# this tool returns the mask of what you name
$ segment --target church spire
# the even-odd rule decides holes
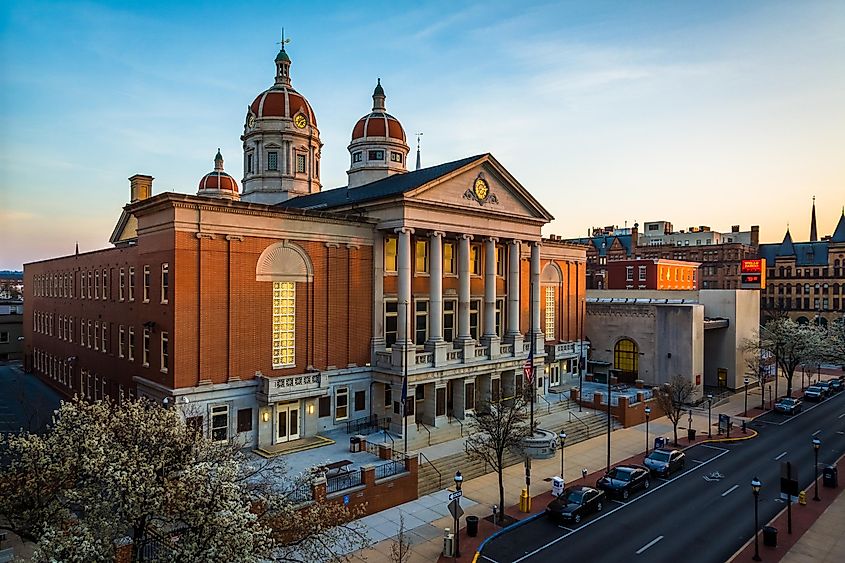
[[[417,133],[417,139],[416,162],[416,170],[419,170],[421,167],[420,143],[420,137],[424,134],[420,132],[421,133]]]
[[[816,216],[815,203],[815,196],[813,196],[812,211],[811,217],[810,236],[809,241],[814,242],[818,241],[817,230]]]

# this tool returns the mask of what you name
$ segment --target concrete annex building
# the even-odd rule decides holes
[[[374,88],[372,109],[351,129],[349,186],[323,191],[320,179],[321,143],[316,112],[290,82],[291,60],[283,48],[275,58],[275,83],[252,100],[243,126],[243,186],[225,172],[222,154],[215,155],[214,169],[200,180],[197,195],[153,193],[151,176],[130,177],[131,197],[110,238],[113,248],[26,264],[26,366],[66,395],[81,394],[88,398],[142,396],[173,402],[214,439],[234,439],[266,449],[356,421],[375,419],[402,433],[401,399],[403,376],[407,361],[410,439],[430,431],[435,441],[481,400],[511,395],[520,386],[533,337],[539,386],[556,385],[579,364],[578,330],[585,297],[585,248],[541,238],[541,228],[553,217],[490,153],[413,171],[407,171],[408,146],[403,125],[386,111],[385,92],[380,83]]]

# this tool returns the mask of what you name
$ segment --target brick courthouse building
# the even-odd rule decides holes
[[[319,180],[321,144],[315,112],[289,81],[291,61],[283,47],[276,58],[276,83],[253,100],[245,119],[242,191],[217,153],[214,170],[202,178],[196,195],[153,192],[151,176],[130,177],[131,200],[120,216],[107,249],[26,264],[26,366],[67,396],[80,394],[90,399],[144,396],[176,405],[215,440],[236,439],[249,446],[271,447],[363,419],[377,418],[402,435],[401,389],[407,361],[411,439],[420,431],[442,438],[482,399],[511,395],[521,384],[532,337],[535,341],[538,387],[556,386],[576,372],[585,288],[585,248],[541,237],[541,228],[553,218],[490,153],[407,172],[408,145],[401,123],[385,111],[385,93],[379,83],[373,94],[373,109],[353,127],[348,187],[323,191]]]

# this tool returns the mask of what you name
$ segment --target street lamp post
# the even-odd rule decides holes
[[[815,492],[813,500],[816,501],[820,501],[818,486],[818,455],[821,444],[820,440],[817,438],[813,438],[812,443],[814,451],[814,456],[815,464],[814,462],[815,478]]]
[[[644,412],[645,412],[646,430],[646,456],[649,452],[649,420],[651,412],[651,407],[645,407]]]
[[[559,437],[560,441],[561,457],[561,476],[565,485],[566,480],[565,475],[565,440],[568,435],[564,432],[560,432]]]
[[[759,538],[758,507],[759,495],[762,485],[762,484],[756,476],[751,482],[752,491],[754,496],[754,535],[755,553],[753,557],[753,561],[761,561],[761,558],[759,554]]]
[[[744,377],[745,392],[744,405],[744,416],[748,417],[747,416],[748,404],[748,387],[750,380],[748,377]]]
[[[454,554],[455,558],[460,557],[460,544],[459,540],[460,536],[459,526],[460,496],[456,497],[456,506],[454,522],[454,526],[455,532],[454,536],[455,540],[455,549]],[[454,480],[457,491],[460,493],[463,479],[460,471],[455,472]]]
[[[708,403],[708,438],[712,438],[712,423],[711,419],[712,409],[712,403],[713,397],[712,393],[707,395]]]

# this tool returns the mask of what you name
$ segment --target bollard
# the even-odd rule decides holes
[[[744,419],[742,422],[742,433],[745,434],[747,433],[746,422]]]
[[[800,505],[805,505],[807,504],[806,499],[806,492],[804,491],[800,491],[798,497],[798,501]]]
[[[588,472],[587,468],[583,468],[581,474],[582,472],[582,478],[586,479]]]
[[[531,510],[531,499],[526,488],[523,488],[520,497],[520,511],[528,514]]]

